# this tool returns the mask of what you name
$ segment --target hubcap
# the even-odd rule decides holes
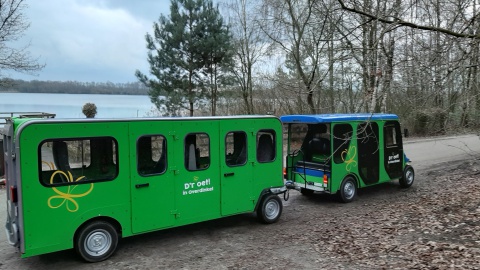
[[[105,230],[101,229],[90,233],[87,237],[84,244],[85,250],[90,256],[100,256],[104,254],[108,251],[112,244],[112,238],[110,234]]]
[[[276,218],[279,213],[280,209],[279,211],[280,208],[277,201],[275,200],[271,200],[266,204],[265,209],[265,215],[268,219],[272,219]]]
[[[355,188],[353,183],[350,181],[349,181],[345,183],[344,190],[344,194],[346,198],[346,199],[350,199],[354,196],[355,192]]]
[[[412,171],[410,170],[409,169],[406,173],[406,180],[408,184],[411,184],[412,183],[414,179],[414,175]]]

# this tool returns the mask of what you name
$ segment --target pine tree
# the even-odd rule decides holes
[[[146,38],[148,53],[148,61],[150,65],[150,72],[151,78],[137,70],[136,77],[149,88],[149,95],[152,102],[161,112],[164,105],[168,115],[178,115],[182,109],[188,108],[190,116],[193,116],[194,106],[203,100],[206,94],[205,86],[207,69],[212,66],[212,51],[216,46],[209,46],[207,42],[215,29],[215,20],[209,20],[212,13],[220,16],[217,9],[215,12],[211,0],[171,0],[170,13],[169,17],[161,15],[158,22],[153,23],[154,32],[153,36],[147,33]]]
[[[230,75],[234,65],[233,60],[234,47],[232,43],[233,38],[227,26],[226,27],[223,19],[219,12],[218,7],[213,7],[212,1],[207,3],[208,10],[205,14],[204,27],[204,32],[206,35],[204,41],[203,47],[206,48],[204,58],[206,70],[205,71],[209,87],[210,88],[209,95],[211,106],[211,114],[216,116],[216,106],[219,96],[218,90],[220,85],[230,84],[232,77]]]

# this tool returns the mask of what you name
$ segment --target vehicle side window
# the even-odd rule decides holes
[[[333,129],[333,143],[334,149],[333,158],[335,163],[338,164],[343,163],[344,161],[349,159],[355,149],[349,150],[349,148],[353,132],[353,127],[349,124],[336,124]],[[349,153],[350,150],[352,153]]]
[[[52,139],[42,142],[39,148],[39,171],[41,183],[46,186],[68,185],[69,184],[84,183],[111,180],[118,176],[118,166],[117,141],[110,137],[101,137],[103,138],[71,139],[66,140],[58,139]]]
[[[137,169],[139,174],[143,176],[153,175],[158,174],[164,173],[166,170],[167,161],[166,154],[166,140],[164,136],[158,135],[151,136],[143,136],[138,139],[137,144]]]
[[[384,143],[386,148],[394,147],[398,147],[401,143],[401,139],[400,126],[398,122],[395,122],[391,121],[386,123],[384,127],[384,138],[385,142]]]
[[[225,158],[227,166],[238,166],[245,165],[247,160],[247,137],[245,132],[235,131],[237,132],[230,132],[226,135],[225,140]]]
[[[271,162],[275,160],[276,152],[275,131],[273,130],[260,130],[257,134],[256,140],[257,142],[257,148],[256,146],[257,152],[256,150],[257,161],[261,163]]]
[[[210,164],[210,141],[209,136],[205,133],[189,133],[185,138],[184,144],[185,164],[185,168],[190,171],[204,170],[208,168]]]

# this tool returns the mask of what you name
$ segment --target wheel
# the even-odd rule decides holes
[[[280,217],[282,212],[283,206],[281,199],[276,195],[272,194],[268,195],[266,195],[261,202],[257,210],[257,216],[260,221],[264,223],[269,224],[277,222]]]
[[[356,182],[354,178],[349,176],[344,179],[341,185],[339,192],[339,197],[342,202],[347,203],[353,201],[357,194],[357,189]]]
[[[399,181],[400,186],[403,188],[407,188],[411,186],[413,184],[414,180],[414,168],[408,165],[404,168],[403,176]]]
[[[310,196],[314,194],[314,190],[303,188],[300,189],[301,194],[306,196]]]
[[[110,257],[115,252],[118,242],[118,235],[117,231],[113,225],[104,221],[94,221],[81,228],[75,240],[75,250],[86,262],[97,262],[102,261]]]

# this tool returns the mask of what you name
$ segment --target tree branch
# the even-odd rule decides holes
[[[411,22],[405,21],[399,18],[388,19],[384,18],[365,12],[361,10],[357,10],[356,8],[347,7],[343,0],[337,0],[341,6],[344,10],[364,16],[373,20],[377,20],[377,21],[388,24],[394,24],[407,27],[429,31],[438,32],[448,35],[456,37],[465,38],[476,39],[480,38],[480,35],[470,34],[466,34],[439,27],[427,26],[423,25],[419,25]]]

